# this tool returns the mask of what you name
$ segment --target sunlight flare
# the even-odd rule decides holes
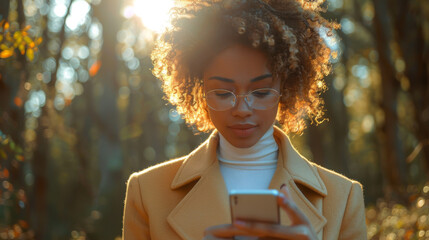
[[[132,14],[140,18],[144,26],[149,29],[157,33],[162,32],[168,24],[169,18],[169,12],[172,7],[174,7],[174,0],[158,0],[154,1],[152,0],[135,0],[133,5],[128,8],[124,9],[124,15]]]

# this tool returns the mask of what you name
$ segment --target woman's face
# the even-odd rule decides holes
[[[260,51],[241,45],[233,45],[219,53],[208,65],[204,72],[204,90],[206,94],[210,91],[216,89],[225,89],[239,95],[248,93],[256,89],[267,88],[271,88],[280,92],[280,81],[274,81],[267,66],[268,61],[266,56]],[[265,133],[273,124],[277,115],[278,103],[267,109],[263,110],[254,109],[245,102],[244,97],[238,97],[235,106],[227,110],[221,111],[216,111],[209,107],[208,110],[211,121],[216,128],[226,139],[230,143],[235,147],[246,148],[253,146]]]

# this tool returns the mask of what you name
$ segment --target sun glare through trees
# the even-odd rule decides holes
[[[134,16],[136,16],[141,19],[142,23],[144,27],[153,31],[156,33],[162,32],[162,31],[167,25],[169,18],[169,13],[170,9],[174,6],[174,0],[159,0],[155,1],[147,0],[135,0],[132,5],[125,7],[123,11],[123,16],[127,18]]]

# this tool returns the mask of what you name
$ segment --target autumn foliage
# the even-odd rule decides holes
[[[10,28],[10,24],[4,20],[0,22],[0,58],[8,58],[12,56],[17,52],[21,54],[26,56],[28,60],[33,61],[35,52],[38,51],[38,47],[42,42],[42,38],[40,37],[34,39],[30,37],[28,31],[32,27],[29,25],[21,30],[14,30]]]

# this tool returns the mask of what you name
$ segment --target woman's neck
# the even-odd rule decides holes
[[[278,147],[273,135],[274,130],[271,126],[267,131],[256,144],[251,147],[247,148],[238,148],[231,145],[219,132],[220,138],[218,153],[218,158],[223,162],[233,162],[237,164],[251,164],[251,165],[259,163],[276,161],[277,159]]]

